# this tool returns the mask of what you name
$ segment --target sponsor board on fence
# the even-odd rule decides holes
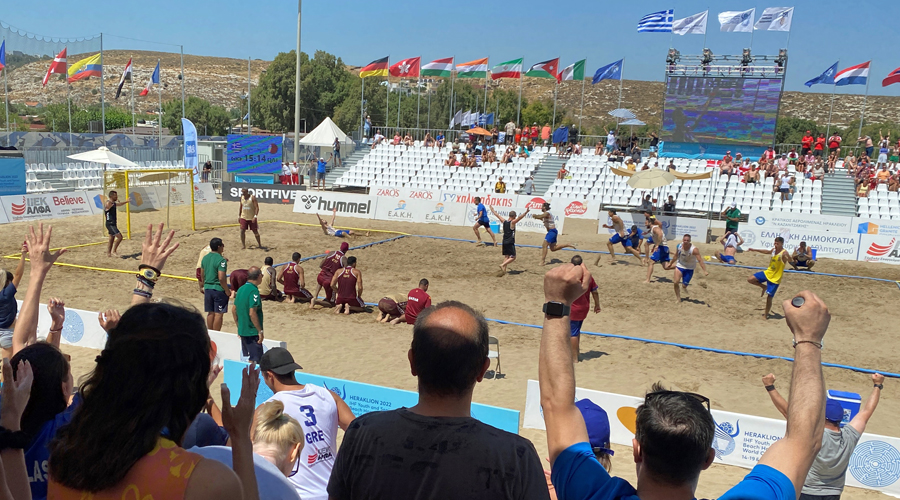
[[[296,198],[306,191],[306,187],[297,185],[255,184],[230,182],[222,182],[222,201],[234,202],[240,201],[242,189],[248,189],[257,199],[261,203],[291,204],[295,203]]]
[[[26,221],[82,215],[93,215],[88,195],[83,190],[63,193],[49,194],[17,195],[0,197],[0,202],[10,222]]]
[[[441,201],[441,192],[437,190],[400,188],[380,187],[371,190],[370,194],[382,198],[386,198],[410,200]]]
[[[540,213],[543,205],[547,200],[539,196],[515,195],[503,195],[490,193],[483,195],[456,195],[457,202],[468,203],[466,220],[465,225],[474,225],[476,218],[476,208],[474,201],[474,196],[481,196],[483,204],[492,206],[498,214],[508,219],[511,211],[515,211],[519,215],[527,209],[531,209],[529,215],[516,224],[516,232],[522,232],[547,233],[543,221],[533,218],[532,215]],[[560,210],[551,206],[550,212],[553,216],[556,228],[561,235],[564,231],[565,219]],[[493,222],[500,222],[488,209],[488,217]],[[452,198],[454,193],[443,193],[444,197]]]
[[[308,191],[298,195],[295,201],[293,211],[298,213],[315,214],[331,214],[335,209],[338,216],[372,219],[375,213],[377,197],[370,195],[347,193],[323,192],[314,192]]]
[[[600,201],[594,200],[553,198],[550,202],[553,211],[562,211],[562,215],[566,218],[587,219],[598,220],[600,215]]]
[[[661,215],[656,217],[662,224],[667,240],[672,241],[680,241],[685,234],[690,234],[693,239],[703,242],[706,238],[709,227],[709,221],[705,219],[670,216],[663,216]],[[633,225],[637,225],[642,232],[646,230],[645,219],[644,215],[640,213],[629,213],[619,212],[618,214],[625,226],[627,232]],[[603,225],[612,226],[612,219],[606,214],[600,214],[604,216],[598,225],[598,234],[604,234],[613,235],[614,229],[604,228]]]
[[[875,262],[900,265],[900,236],[896,236],[875,234],[860,234],[859,251],[857,260],[868,262]]]
[[[748,215],[747,225],[772,229],[787,229],[805,231],[824,231],[847,232],[855,232],[851,217],[816,214],[803,214],[766,211],[750,211]]]
[[[313,384],[328,389],[345,401],[357,417],[373,411],[384,411],[415,406],[418,400],[418,393],[394,388],[380,386],[347,380],[338,379],[297,371],[294,376],[300,384]],[[471,416],[489,425],[514,434],[518,434],[519,411],[476,403],[471,404]],[[242,372],[247,363],[228,361],[224,362],[224,380],[231,392],[232,404],[236,404],[240,395]],[[257,393],[257,405],[262,404],[275,394],[261,381]]]
[[[859,247],[860,235],[855,233],[844,233],[832,231],[812,231],[781,228],[769,228],[746,224],[739,229],[739,233],[744,240],[743,249],[754,248],[772,248],[775,237],[784,237],[784,248],[791,252],[804,240],[810,248],[816,249],[817,257],[825,257],[843,260],[856,260]]]
[[[61,343],[100,350],[104,349],[107,341],[107,335],[100,325],[97,312],[93,312],[70,308],[66,308],[66,315],[61,336]],[[209,330],[210,340],[216,345],[217,355],[220,360],[231,360],[238,361],[245,360],[242,356],[241,340],[237,335],[218,331]],[[52,323],[51,317],[44,304],[39,308],[38,329],[39,333],[49,331]],[[286,343],[281,341],[266,339],[263,344],[265,350],[275,347],[286,347]],[[22,302],[18,301],[20,311]]]
[[[900,236],[900,221],[880,220],[856,217],[852,219],[852,227],[851,231],[860,234],[896,236]]]
[[[436,199],[420,199],[403,197],[395,198],[382,197],[378,199],[375,211],[375,219],[379,220],[424,223],[434,223],[446,225],[460,226],[467,225],[467,214],[466,209],[463,205],[455,204],[445,204]]]
[[[748,468],[753,468],[772,443],[782,438],[785,432],[785,421],[744,414],[711,410],[716,425],[713,446],[718,463]],[[893,496],[900,496],[900,438],[864,433],[850,459],[846,481],[848,486],[877,490]],[[622,395],[580,388],[576,388],[576,400],[588,399],[604,409],[609,417],[611,442],[619,445],[630,446],[634,437],[636,408],[643,403],[643,398]],[[545,429],[540,404],[540,390],[538,381],[529,380],[527,385],[526,400],[523,428]]]

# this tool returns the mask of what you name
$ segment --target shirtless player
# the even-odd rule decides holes
[[[729,231],[724,232],[726,233],[716,241],[724,245],[723,252],[715,251],[715,258],[724,264],[733,265],[737,264],[735,257],[738,247],[744,243],[744,242],[740,235],[735,231]]]
[[[616,262],[614,244],[621,243],[626,252],[630,253],[643,263],[639,251],[633,248],[631,239],[627,237],[624,221],[617,214],[616,209],[611,209],[607,212],[613,225],[604,224],[602,227],[608,229],[613,229],[615,233],[609,239],[607,244],[612,264]],[[595,265],[600,266],[601,256],[598,256]]]
[[[651,216],[648,220],[651,224],[649,232],[650,236],[647,240],[648,244],[647,257],[648,268],[647,273],[647,278],[643,283],[650,283],[655,264],[659,263],[663,265],[664,270],[668,270],[671,268],[670,261],[670,252],[662,225],[658,220]]]
[[[363,283],[361,271],[356,268],[357,258],[352,256],[346,259],[347,265],[338,273],[332,278],[331,287],[336,293],[335,303],[336,307],[335,314],[339,314],[343,311],[346,316],[353,312],[365,312],[365,304],[361,297],[363,290]]]
[[[542,247],[541,266],[545,265],[548,250],[555,252],[565,248],[571,248],[575,249],[575,246],[570,244],[561,244],[557,243],[558,231],[555,227],[555,221],[553,216],[550,212],[551,205],[546,202],[542,204],[542,213],[533,215],[532,217],[542,221],[547,231]]]

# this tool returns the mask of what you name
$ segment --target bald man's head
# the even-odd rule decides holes
[[[258,266],[253,266],[248,269],[247,281],[259,285],[262,280],[262,275],[261,270]]]
[[[411,349],[413,368],[419,382],[419,391],[439,396],[459,397],[471,392],[475,384],[485,373],[488,351],[489,331],[487,323],[482,315],[467,305],[456,301],[443,302],[420,313],[414,325]]]

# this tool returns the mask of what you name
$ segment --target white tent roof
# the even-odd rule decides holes
[[[332,146],[336,137],[342,143],[348,143],[352,142],[345,133],[341,131],[339,127],[327,116],[323,122],[299,141],[300,145],[304,146],[321,147],[328,147]]]

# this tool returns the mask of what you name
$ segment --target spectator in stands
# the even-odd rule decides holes
[[[813,146],[814,138],[810,130],[807,130],[805,134],[801,140],[801,155],[805,156],[811,152]]]
[[[812,170],[810,178],[813,180],[819,180],[823,179],[826,172],[822,162],[818,162],[816,166]],[[833,153],[829,159],[829,168],[832,169],[834,168],[834,157]]]
[[[282,292],[277,289],[277,272],[273,265],[274,262],[271,256],[267,256],[264,260],[264,265],[261,269],[262,277],[262,281],[259,287],[260,295],[262,300],[281,301],[283,298]]]
[[[663,206],[663,214],[668,216],[675,215],[676,206],[676,202],[672,195],[669,195],[667,200]]]
[[[825,173],[835,173],[836,165],[838,157],[835,152],[831,152],[824,167]]]
[[[644,212],[648,212],[652,213],[654,208],[651,199],[651,195],[647,194],[642,200],[640,206],[640,211]]]
[[[393,145],[400,145],[402,141],[402,138],[399,132],[400,131],[396,131],[393,137],[392,142]]]
[[[835,131],[827,140],[829,152],[833,153],[837,156],[841,155],[840,154],[840,147],[842,140],[841,136]]]
[[[848,168],[848,166],[853,169],[854,172],[856,168],[858,163],[858,162],[856,157],[851,150],[848,155],[844,160],[844,168]]]
[[[471,168],[473,168],[478,167],[477,160],[474,154],[472,154],[466,159],[465,166]]]
[[[825,133],[819,133],[815,141],[814,149],[813,154],[818,158],[823,156],[826,143]]]
[[[290,182],[294,185],[298,185],[302,184],[299,174],[299,168],[296,162],[291,162],[290,167],[291,171],[291,175],[292,181]]]
[[[327,169],[327,164],[324,158],[319,158],[316,167],[316,185],[317,189],[321,190],[325,190],[325,181]]]
[[[774,162],[766,161],[765,166],[766,176],[776,178],[779,174],[779,170]],[[762,165],[761,163],[761,168],[763,168]]]
[[[539,128],[536,122],[534,122],[531,128],[529,137],[530,137],[529,144],[533,146],[537,145],[538,140],[540,132]]]
[[[375,149],[385,138],[386,137],[381,134],[380,128],[378,131],[377,129],[373,138],[372,149]]]
[[[506,184],[503,180],[503,176],[500,176],[495,184],[494,189],[495,193],[504,194],[506,193]]]
[[[616,147],[617,143],[616,133],[614,129],[607,129],[607,135],[606,150],[608,154],[619,148]]]
[[[866,134],[865,136],[859,137],[857,143],[862,144],[865,148],[865,153],[867,157],[871,158],[874,151],[874,147],[872,138]]]
[[[821,446],[803,483],[800,500],[824,500],[840,498],[845,484],[846,472],[855,448],[879,402],[885,376],[876,373],[871,376],[874,387],[865,404],[853,418],[845,425],[841,426],[845,413],[841,403],[830,398],[826,400],[824,429],[821,438]],[[761,379],[776,409],[787,419],[793,418],[788,401],[775,388],[776,377],[772,374],[768,374]]]
[[[882,138],[880,143],[879,154],[877,160],[877,166],[887,165],[888,159],[888,155],[890,151],[888,144],[889,144],[889,138]]]
[[[448,158],[443,162],[444,166],[454,166],[458,165],[457,159],[455,154],[451,152],[448,153]]]
[[[589,399],[582,399],[574,403],[581,413],[588,435],[588,441],[596,458],[607,472],[611,472],[611,457],[615,454],[610,448],[610,426],[607,412]],[[550,500],[559,500],[551,480],[551,474],[550,470],[544,470],[545,476],[550,494]]]
[[[471,401],[475,385],[482,380],[491,363],[488,357],[489,328],[482,315],[467,305],[457,302],[444,302],[421,313],[415,323],[412,343],[408,355],[411,370],[417,381],[419,395],[418,404],[410,408],[366,413],[354,420],[345,433],[328,486],[329,497],[335,500],[368,498],[548,499],[548,495],[540,460],[532,444],[526,438],[494,428],[471,417]],[[489,473],[489,480],[475,480],[485,471]],[[428,472],[423,474],[422,464],[427,464]],[[452,452],[444,448],[452,442]]]
[[[719,164],[720,174],[725,175],[730,175],[733,173],[734,167],[730,156],[726,155],[723,159]]]
[[[747,184],[755,184],[760,182],[760,172],[758,166],[755,165],[751,165],[750,169],[745,172],[744,177],[744,182]]]
[[[809,270],[814,266],[816,261],[813,259],[810,251],[805,241],[802,241],[792,254],[790,263],[794,270],[798,270],[799,267],[803,267]]]
[[[875,177],[878,184],[887,184],[890,178],[890,173],[887,169],[886,163],[881,164],[881,169],[876,172]]]
[[[490,144],[492,145],[496,145],[498,144],[499,136],[499,131],[497,127],[493,127],[491,131]]]
[[[514,143],[517,147],[520,143],[521,145],[522,137],[522,129],[518,128],[515,129],[514,138]]]
[[[781,178],[776,182],[781,182],[778,185],[778,191],[781,197],[781,201],[785,201],[790,199],[791,191],[792,188],[791,181],[793,178],[785,174],[781,176]]]
[[[636,163],[640,162],[641,158],[641,149],[636,143],[632,146],[631,151],[631,156],[635,163]]]
[[[434,145],[434,140],[431,135],[430,132],[426,132],[426,134],[424,140],[424,146],[427,147],[433,147]]]
[[[291,180],[290,176],[291,172],[290,173],[290,168],[287,162],[282,162],[282,166],[281,173],[279,176],[279,183],[285,185],[289,185]]]
[[[442,132],[439,131],[435,137],[435,141],[436,145],[439,149],[443,148],[445,144],[445,137]]]
[[[523,143],[516,148],[516,153],[518,157],[523,158],[528,158],[530,155],[530,151]]]
[[[799,157],[795,147],[791,147],[791,148],[788,154],[788,159],[790,164],[795,164]]]
[[[414,143],[413,139],[409,132],[407,132],[403,139],[403,145],[407,147],[411,147],[415,144]]]
[[[897,192],[900,187],[900,173],[891,176],[888,187],[888,191]]]
[[[501,162],[505,164],[510,163],[514,160],[511,159],[515,156],[515,148],[511,147],[507,147],[505,151],[504,152]]]
[[[541,138],[543,146],[547,146],[548,142],[550,141],[551,133],[550,123],[545,123],[541,130]]]
[[[242,354],[252,362],[259,362],[263,352],[264,330],[263,312],[259,287],[263,280],[260,268],[253,266],[248,269],[247,282],[237,290],[232,309],[234,322],[237,326],[238,333],[241,342]]]
[[[579,144],[581,143],[573,142],[571,144],[572,148],[571,149],[571,154],[574,155],[581,155],[582,153],[582,146]]]
[[[365,119],[364,126],[364,137],[368,138],[369,137],[371,133],[372,127],[371,117],[367,115]]]
[[[204,165],[202,170],[201,177],[201,182],[210,182],[210,177],[212,170],[212,163],[209,159]]]
[[[599,157],[603,154],[604,150],[604,146],[602,141],[598,140],[595,145],[594,154],[594,155]]]
[[[516,136],[517,131],[516,129],[516,125],[512,120],[505,125],[505,144],[515,144],[519,141]]]
[[[670,159],[669,163],[666,166],[666,170],[670,172],[675,171],[677,170],[675,165],[674,164],[674,160]]]
[[[464,167],[468,167],[469,159],[466,152],[462,152],[459,159],[458,164],[459,166]]]
[[[649,151],[652,156],[655,156],[658,151],[659,137],[655,132],[650,132],[650,138],[651,138],[649,147]]]
[[[559,180],[565,179],[569,172],[566,169],[566,165],[564,162],[557,173],[556,179]]]
[[[776,160],[778,168],[781,171],[787,171],[789,163],[789,161],[786,153],[782,153],[778,159]]]
[[[896,168],[899,161],[900,163],[900,155],[898,155],[898,149],[895,147],[890,148],[889,159],[890,165],[889,167],[893,172]]]

